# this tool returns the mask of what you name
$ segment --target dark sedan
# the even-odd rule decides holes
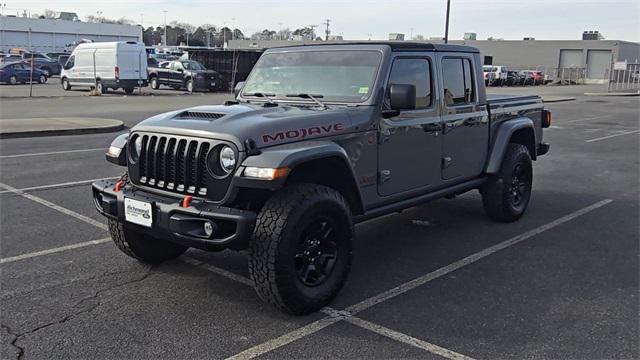
[[[31,78],[35,82],[43,84],[47,82],[48,78],[44,72],[38,69],[33,68],[33,74],[31,74],[31,69],[25,64],[21,62],[15,62],[13,63],[8,63],[0,65],[0,83],[4,83],[14,85],[21,83],[29,83]]]

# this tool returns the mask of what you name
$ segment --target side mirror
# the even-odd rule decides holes
[[[392,84],[389,89],[390,102],[390,106],[392,110],[411,110],[416,108],[416,89],[415,85],[403,84]]]
[[[244,81],[240,81],[235,85],[234,90],[234,96],[237,97],[240,93],[245,83]]]

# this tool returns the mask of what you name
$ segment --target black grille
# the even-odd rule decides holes
[[[205,140],[189,140],[160,135],[146,135],[142,135],[142,147],[137,166],[139,182],[147,186],[169,191],[203,196],[207,196],[207,181],[208,173],[206,169],[206,160],[212,144]]]
[[[222,117],[226,115],[227,114],[219,113],[208,112],[190,111],[185,111],[176,116],[179,118],[188,118],[209,119],[217,119]]]

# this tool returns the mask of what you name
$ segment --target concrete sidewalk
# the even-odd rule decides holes
[[[121,120],[99,118],[47,117],[45,118],[5,119],[0,119],[0,139],[11,138],[65,135],[82,134],[112,132],[118,131],[124,128],[124,124]]]

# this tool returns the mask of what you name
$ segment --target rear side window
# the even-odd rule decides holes
[[[389,80],[389,84],[405,84],[414,85],[416,88],[416,108],[428,108],[431,104],[431,77],[430,64],[427,59],[410,59],[396,59],[393,64]]]
[[[469,104],[475,102],[475,90],[473,82],[473,75],[471,63],[469,59],[457,58],[445,58],[442,62],[442,68],[444,88],[444,96],[446,105],[451,106]]]

